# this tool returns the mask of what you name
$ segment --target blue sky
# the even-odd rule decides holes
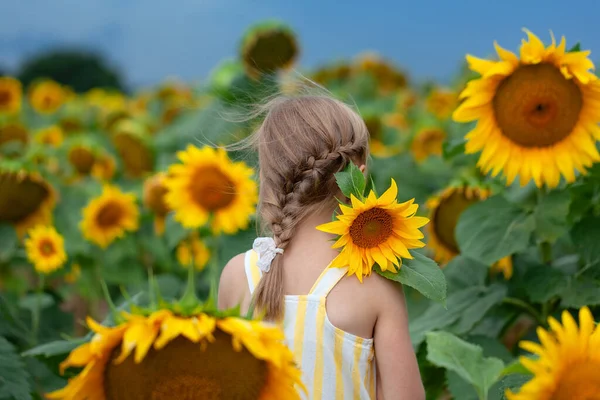
[[[493,50],[493,40],[510,49],[517,49],[523,34],[520,28],[527,27],[548,41],[550,29],[558,36],[566,35],[568,46],[580,41],[583,48],[593,49],[592,58],[600,63],[600,3],[596,0],[563,1],[471,0],[355,1],[307,0],[301,1],[197,0],[0,0],[0,67],[16,68],[26,56],[41,50],[62,46],[90,48],[102,52],[121,72],[132,87],[154,84],[167,77],[195,80],[205,78],[221,59],[235,57],[239,39],[249,25],[267,18],[279,18],[290,24],[298,34],[302,48],[299,69],[314,67],[331,60],[349,58],[363,51],[376,51],[405,68],[411,76],[418,80],[431,78],[445,80],[450,78],[467,52],[480,56],[490,55]]]

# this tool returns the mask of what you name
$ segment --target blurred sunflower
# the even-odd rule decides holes
[[[34,138],[35,142],[42,144],[48,145],[53,147],[57,147],[61,145],[64,139],[63,131],[59,125],[53,125],[39,130],[35,133]]]
[[[105,185],[101,195],[91,200],[83,210],[83,218],[80,224],[80,228],[85,238],[103,248],[105,248],[112,243],[115,239],[123,237],[127,231],[134,231],[138,229],[138,225],[139,211],[136,205],[135,195],[121,192],[119,188],[114,186]]]
[[[386,145],[383,141],[383,126],[381,117],[378,115],[372,114],[374,115],[368,115],[364,117],[364,121],[370,136],[370,152],[377,157],[389,157],[398,154],[399,150],[395,147]]]
[[[566,51],[564,36],[557,46],[553,36],[551,46],[545,47],[538,37],[526,30],[528,41],[522,41],[519,57],[495,44],[500,61],[483,60],[468,55],[467,60],[471,69],[481,74],[481,78],[470,81],[459,97],[464,100],[452,116],[456,122],[478,121],[477,126],[467,136],[466,153],[481,152],[478,164],[482,170],[495,176],[502,172],[510,185],[519,174],[520,184],[524,185],[532,179],[539,188],[544,184],[551,188],[558,186],[561,175],[569,182],[575,181],[575,170],[585,174],[585,169],[600,159],[594,140],[600,139],[600,105],[597,100],[600,96],[600,84],[597,78],[590,70],[595,66],[588,58],[589,51]]]
[[[312,76],[312,80],[322,85],[326,85],[334,81],[342,81],[346,80],[350,77],[352,72],[352,68],[349,64],[345,63],[340,63],[335,65],[320,67]]]
[[[534,374],[533,378],[522,386],[518,393],[513,393],[509,390],[506,395],[509,400],[597,400],[600,395],[600,325],[595,324],[593,316],[588,307],[584,307],[579,310],[579,325],[566,309],[562,314],[562,324],[552,317],[549,318],[550,331],[538,327],[537,332],[540,343],[526,341],[519,343],[523,349],[537,355],[536,360],[521,356],[520,363]]]
[[[78,174],[83,175],[89,175],[96,161],[96,155],[94,150],[88,144],[79,143],[74,145],[69,149],[68,154],[68,160],[69,162],[77,172]]]
[[[25,170],[16,170],[9,168],[4,168],[0,162],[0,223],[7,223],[14,226],[20,238],[31,228],[39,224],[44,225],[51,223],[52,217],[52,211],[56,202],[56,194],[52,186],[43,179],[39,174],[26,172]]]
[[[359,57],[356,63],[357,72],[366,72],[373,76],[377,82],[379,90],[383,94],[388,94],[406,87],[408,82],[408,80],[405,74],[390,63],[374,53],[367,53],[360,56]]]
[[[155,400],[178,399],[185,400],[200,399],[238,399],[243,400],[300,399],[296,386],[303,387],[300,378],[300,372],[294,365],[292,352],[283,344],[284,334],[276,326],[258,321],[248,321],[235,317],[217,318],[201,313],[187,317],[176,315],[167,310],[159,310],[147,316],[124,314],[124,322],[115,327],[105,327],[88,318],[87,324],[95,333],[93,339],[73,350],[68,358],[60,365],[61,373],[70,367],[84,367],[83,371],[69,381],[66,387],[47,395],[48,399],[120,399],[124,400],[151,399]]]
[[[179,264],[187,268],[193,263],[197,270],[203,270],[210,258],[210,252],[202,240],[198,236],[197,234],[193,234],[188,238],[184,240],[177,246],[176,255]]]
[[[247,74],[253,78],[257,78],[263,73],[272,73],[278,70],[291,67],[297,58],[299,53],[299,48],[295,34],[286,24],[276,21],[268,21],[251,27],[243,37],[241,47],[241,55]]]
[[[166,203],[165,198],[167,191],[164,181],[166,175],[163,173],[158,173],[145,180],[143,190],[143,205],[154,213],[154,225],[155,233],[159,235],[163,235],[165,228],[165,220],[166,216],[170,210]]]
[[[33,84],[29,91],[29,102],[35,111],[42,114],[51,114],[57,111],[62,106],[65,101],[66,93],[60,84],[51,80],[43,80]]]
[[[429,128],[424,128],[418,131],[411,144],[411,150],[416,161],[420,162],[432,155],[440,156],[442,153],[442,145],[446,138],[446,132],[440,128],[434,127],[427,127]]]
[[[61,268],[66,261],[67,257],[64,247],[64,238],[56,231],[54,227],[41,225],[38,225],[27,232],[28,237],[24,243],[28,260],[33,264],[36,271],[43,274],[48,274]]]
[[[491,193],[488,189],[467,186],[457,187],[452,186],[445,189],[439,194],[427,200],[426,206],[429,210],[429,218],[431,222],[428,226],[428,245],[434,253],[434,259],[443,266],[457,256],[460,252],[455,235],[455,229],[462,212],[470,206],[489,197]],[[491,272],[496,273],[500,272],[504,275],[505,279],[510,279],[513,272],[511,257],[505,257],[491,267]]]
[[[402,258],[412,259],[409,249],[425,247],[424,243],[420,241],[424,236],[418,229],[428,223],[429,219],[415,216],[419,205],[414,204],[414,199],[398,204],[397,199],[397,185],[392,178],[390,188],[378,199],[372,190],[364,202],[351,195],[351,207],[340,204],[341,214],[337,215],[335,221],[318,226],[317,230],[341,236],[332,248],[342,248],[341,253],[331,262],[330,267],[336,268],[348,267],[348,275],[355,274],[362,283],[363,276],[369,276],[373,267],[376,262],[382,270],[395,272],[402,266]]]
[[[207,223],[210,217],[212,231],[216,234],[223,232],[229,234],[248,227],[250,218],[255,212],[255,207],[257,200],[257,185],[252,178],[254,171],[242,162],[233,162],[229,159],[225,150],[206,147],[200,149],[190,144],[185,151],[180,151],[177,155],[182,164],[175,164],[170,167],[164,183],[167,188],[166,203],[175,213],[175,219],[187,228],[197,228]]]
[[[15,114],[19,112],[21,108],[22,94],[22,87],[20,81],[11,77],[0,77],[0,115],[5,114]]]
[[[403,112],[399,111],[394,112],[386,115],[383,120],[386,125],[401,131],[408,128],[408,122],[406,116]]]
[[[458,94],[447,88],[437,87],[432,89],[426,100],[426,107],[428,111],[439,119],[444,120],[450,117],[452,113],[456,108],[458,104]]]
[[[117,91],[111,91],[99,88],[94,88],[84,94],[84,99],[87,103],[87,104],[100,110],[101,114],[105,116],[113,112],[124,109],[127,103],[124,95]]]
[[[8,123],[0,126],[0,146],[9,142],[18,142],[23,144],[27,144],[29,140],[29,136],[27,131],[24,126],[18,123]]]
[[[116,162],[114,158],[110,154],[106,153],[101,154],[96,156],[94,162],[91,172],[92,176],[101,181],[110,181],[113,177],[115,173],[116,169]]]
[[[112,140],[121,159],[126,175],[135,178],[139,178],[151,172],[154,167],[154,156],[148,136],[146,128],[140,123],[134,120],[129,119],[125,119],[115,125]]]
[[[66,273],[64,277],[65,282],[72,284],[78,281],[81,275],[81,268],[79,264],[74,262],[71,266],[71,268],[70,272]]]

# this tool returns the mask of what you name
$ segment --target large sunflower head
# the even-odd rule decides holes
[[[198,270],[203,270],[210,258],[210,252],[207,247],[197,234],[192,234],[190,237],[180,242],[176,250],[176,254],[179,264],[185,267],[189,267],[193,260],[194,267]]]
[[[29,101],[33,109],[39,113],[44,114],[51,114],[57,111],[62,106],[65,101],[67,94],[62,86],[57,82],[50,80],[43,80],[33,84],[29,91]]]
[[[440,128],[434,127],[427,127],[418,131],[411,144],[411,150],[416,161],[420,162],[432,155],[436,155],[438,156],[442,154],[442,150],[443,144],[446,138],[446,132]]]
[[[167,187],[164,185],[165,173],[158,173],[148,178],[144,181],[143,194],[143,202],[144,206],[152,211],[155,216],[155,232],[159,234],[163,234],[165,227],[165,218],[170,210],[165,200],[165,196],[167,192]]]
[[[120,399],[124,400],[151,399],[155,400],[172,399],[186,400],[201,399],[238,399],[243,400],[300,399],[297,387],[303,388],[300,378],[300,371],[294,366],[292,353],[283,343],[283,334],[278,327],[258,321],[249,321],[234,317],[217,318],[203,313],[198,313],[185,317],[166,310],[160,310],[146,316],[125,314],[122,323],[114,327],[104,327],[88,318],[88,324],[95,334],[91,341],[76,348],[60,366],[62,371],[70,367],[85,368],[79,374],[69,381],[66,387],[47,395],[49,399]]]
[[[550,330],[539,327],[537,331],[540,343],[526,341],[521,343],[522,348],[538,356],[535,360],[525,357],[521,357],[521,363],[534,374],[533,378],[522,386],[518,393],[507,392],[507,399],[512,400],[573,400],[577,399],[594,400],[600,398],[600,325],[596,325],[590,310],[584,306],[579,312],[579,325],[567,310],[562,313],[562,324],[551,316],[549,320]]]
[[[123,163],[124,170],[127,175],[136,178],[142,177],[153,170],[154,162],[154,154],[147,136],[147,131],[142,124],[134,120],[127,119],[121,121],[115,125],[112,140]]]
[[[175,212],[175,219],[188,228],[196,228],[206,224],[211,216],[211,227],[214,233],[223,232],[229,234],[234,233],[241,229],[247,228],[251,215],[255,213],[255,207],[257,200],[257,186],[252,177],[255,171],[242,162],[233,162],[229,159],[225,150],[206,147],[200,149],[190,144],[185,151],[181,151],[177,154],[181,164],[172,165],[164,182],[167,189],[166,200],[167,205]]]
[[[428,226],[428,245],[433,251],[435,260],[442,264],[446,264],[459,253],[459,250],[455,235],[455,229],[460,216],[465,209],[474,204],[487,198],[490,194],[490,190],[465,186],[459,187],[455,187],[451,186],[442,191],[441,193],[431,198],[426,202],[426,206],[429,210],[429,217],[431,222]]]
[[[102,194],[98,197],[91,200],[83,210],[83,218],[80,224],[81,230],[85,238],[103,248],[111,244],[114,240],[124,236],[126,232],[138,230],[138,223],[139,211],[136,204],[136,199],[133,194],[125,193],[115,186],[105,185]]]
[[[7,223],[12,224],[16,228],[18,235],[22,237],[29,229],[39,224],[49,224],[52,219],[52,211],[56,201],[56,194],[52,186],[43,179],[39,174],[26,172],[22,169],[5,168],[0,164],[0,223]]]
[[[427,110],[438,118],[442,120],[448,119],[458,104],[458,94],[454,91],[448,88],[436,87],[431,90],[426,100],[426,106]]]
[[[395,272],[401,267],[402,258],[413,258],[408,250],[424,247],[424,243],[420,241],[424,236],[419,229],[429,222],[427,218],[415,216],[418,208],[413,199],[403,203],[397,203],[397,185],[392,178],[391,186],[379,199],[372,190],[363,202],[351,194],[351,206],[340,205],[340,212],[335,221],[318,226],[317,229],[340,236],[332,248],[342,248],[341,253],[331,262],[331,267],[348,267],[348,275],[356,275],[361,282],[363,277],[370,274],[376,262],[382,271],[389,270]]]
[[[464,100],[453,114],[454,120],[460,122],[477,121],[477,126],[467,135],[466,153],[481,152],[478,164],[482,170],[495,176],[502,172],[510,185],[519,174],[521,186],[533,179],[537,186],[556,187],[559,183],[561,175],[569,182],[575,181],[575,171],[584,173],[586,168],[600,159],[595,143],[600,137],[600,105],[597,100],[600,95],[600,84],[596,76],[590,71],[594,66],[588,57],[589,51],[567,51],[564,36],[557,46],[553,36],[550,46],[546,46],[533,33],[526,31],[528,39],[521,44],[520,57],[495,44],[500,61],[483,60],[468,55],[467,60],[471,69],[480,74],[481,78],[470,81],[459,97]]]
[[[11,77],[4,76],[6,77],[0,77],[0,115],[5,114],[14,114],[19,112],[21,108],[22,96],[22,87],[20,81]]]
[[[64,138],[63,131],[61,127],[57,125],[53,125],[48,127],[41,129],[36,132],[34,136],[34,140],[38,143],[55,147],[59,147],[62,143]]]
[[[241,57],[243,61],[245,69],[249,76],[256,78],[263,73],[270,73],[292,66],[298,56],[299,48],[295,34],[286,24],[276,21],[269,21],[251,27],[244,36],[241,46]]]
[[[35,270],[40,273],[47,274],[59,269],[63,266],[67,259],[67,256],[64,247],[64,241],[62,236],[53,227],[41,225],[38,225],[27,232],[28,236],[24,243],[26,251],[27,257],[34,266]]]

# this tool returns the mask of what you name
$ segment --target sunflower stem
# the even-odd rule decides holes
[[[195,275],[194,256],[193,252],[190,252],[190,263],[188,267],[188,273],[186,289],[179,303],[182,309],[186,313],[191,310],[198,305],[199,301],[196,295],[195,282]]]
[[[33,345],[37,344],[38,335],[40,323],[41,307],[41,298],[45,284],[45,274],[39,274],[38,285],[36,292],[36,301],[35,306],[32,310],[32,323],[31,340],[31,344]]]
[[[218,301],[218,288],[220,276],[219,260],[220,240],[221,236],[217,235],[214,240],[213,250],[211,256],[211,280],[210,284],[209,297],[211,302],[216,305]]]
[[[108,287],[104,279],[103,278],[100,282],[101,287],[105,300],[106,300],[109,307],[110,312],[114,322],[117,323],[120,317],[117,308],[112,300],[112,299],[109,292]]]
[[[537,322],[541,325],[546,326],[546,321],[542,315],[532,306],[526,302],[522,300],[515,298],[511,297],[507,297],[502,300],[502,303],[514,306],[521,309],[521,310],[525,311],[535,318]]]

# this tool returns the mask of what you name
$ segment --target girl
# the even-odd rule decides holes
[[[282,322],[287,342],[303,372],[303,378],[310,399],[425,399],[424,391],[408,331],[408,319],[404,296],[401,287],[373,273],[361,284],[355,276],[346,276],[347,268],[326,268],[338,253],[331,247],[333,236],[316,230],[316,226],[330,221],[337,206],[336,200],[343,197],[333,176],[353,161],[364,172],[368,151],[368,131],[362,119],[345,104],[325,96],[302,96],[293,98],[279,97],[267,104],[265,121],[251,139],[258,149],[260,190],[259,210],[262,224],[272,233],[272,238],[257,238],[252,249],[231,259],[222,272],[219,291],[219,307],[228,308],[241,304],[242,312],[246,312],[252,301],[256,311],[272,321]]]

